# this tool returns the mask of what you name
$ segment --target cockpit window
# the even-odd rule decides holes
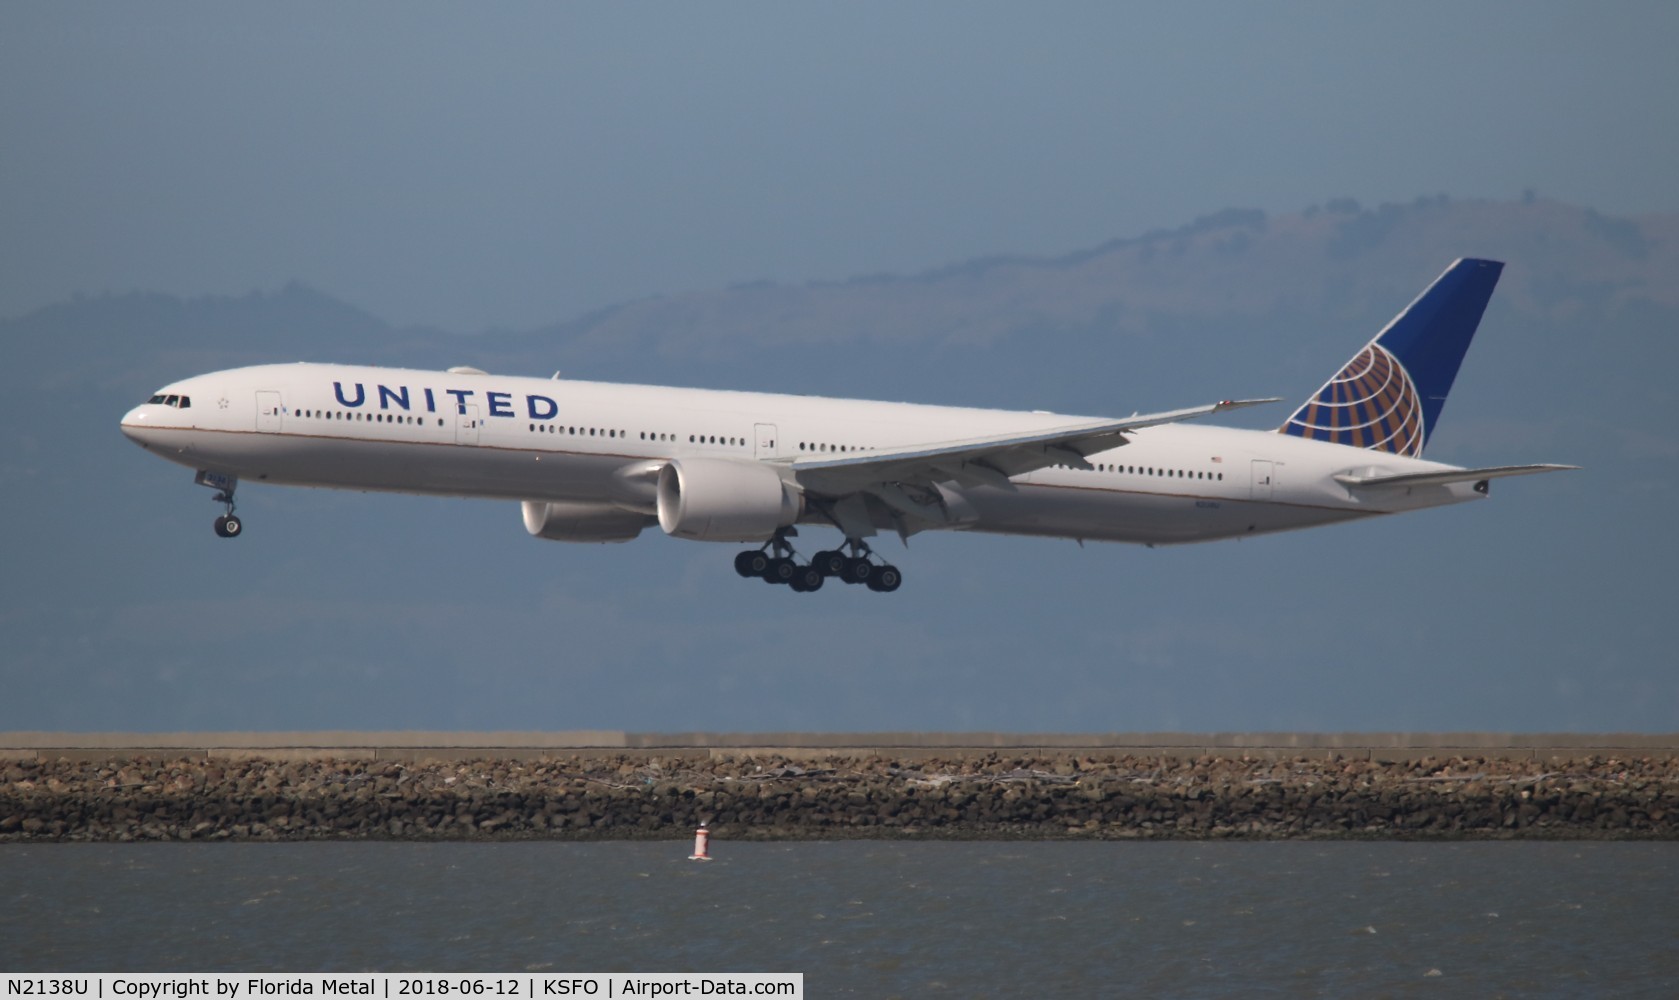
[[[164,394],[156,394],[151,396],[147,402],[150,404],[161,404],[165,402],[166,398]]]
[[[191,407],[191,402],[190,397],[184,395],[179,397],[178,407],[182,409]]]
[[[190,408],[191,400],[189,396],[159,393],[152,396],[148,399],[147,403],[165,405],[175,408]]]

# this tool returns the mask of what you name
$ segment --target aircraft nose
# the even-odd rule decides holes
[[[123,416],[120,426],[122,433],[131,440],[143,447],[149,447],[151,437],[146,419],[145,406],[139,406],[131,410]]]

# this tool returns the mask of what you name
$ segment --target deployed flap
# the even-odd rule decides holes
[[[1477,482],[1494,478],[1578,469],[1578,466],[1553,464],[1488,467],[1476,469],[1451,469],[1438,471],[1389,475],[1363,476],[1352,473],[1342,473],[1332,476],[1336,481],[1353,488],[1431,485],[1447,485],[1460,482]]]
[[[790,462],[800,486],[819,494],[838,495],[859,491],[880,483],[906,482],[928,484],[953,481],[965,485],[990,485],[1012,489],[1008,478],[1058,464],[1078,466],[1085,464],[1085,456],[1126,444],[1127,432],[1277,400],[1273,399],[1223,401],[1209,405],[1119,419],[1091,421],[1057,428],[853,454],[844,457],[804,455]]]

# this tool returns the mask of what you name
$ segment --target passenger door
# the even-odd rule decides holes
[[[756,438],[755,456],[761,460],[775,457],[777,451],[777,429],[775,424],[755,424]]]
[[[1255,500],[1272,500],[1274,484],[1274,462],[1263,460],[1252,460],[1252,473],[1251,498]]]
[[[256,429],[260,432],[279,432],[282,428],[282,416],[283,410],[280,391],[257,391],[256,396]]]

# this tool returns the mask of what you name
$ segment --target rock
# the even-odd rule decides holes
[[[65,761],[8,763],[0,789],[0,840],[250,839],[346,837],[686,837],[700,820],[732,824],[741,838],[861,836],[1160,838],[1392,835],[1424,837],[1676,837],[1679,831],[1679,760],[1645,757],[1615,763],[1463,759],[1391,763],[1343,759],[1270,761],[1213,757],[1180,760],[1123,755],[1002,756],[989,752],[900,761],[882,755],[842,760],[663,758],[660,762],[575,755],[533,766],[517,760],[445,764],[172,760],[99,766]]]

